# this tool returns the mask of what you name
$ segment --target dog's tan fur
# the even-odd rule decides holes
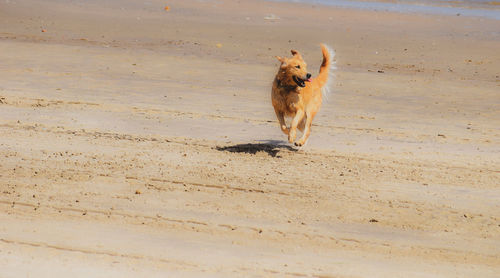
[[[276,57],[281,63],[280,67],[272,86],[272,103],[282,131],[288,136],[288,141],[298,146],[303,146],[308,140],[311,130],[312,120],[320,109],[322,102],[322,95],[321,91],[322,87],[326,85],[328,79],[331,62],[332,54],[325,45],[321,44],[323,59],[318,76],[310,81],[306,81],[310,75],[307,71],[306,64],[298,51],[291,50],[293,58]],[[297,127],[303,132],[303,136],[295,143]],[[285,117],[292,117],[290,128],[285,125]],[[299,85],[300,81],[304,81],[304,88]]]

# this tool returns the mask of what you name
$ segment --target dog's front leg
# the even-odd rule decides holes
[[[296,112],[295,116],[292,121],[290,129],[288,136],[288,140],[291,144],[292,143],[295,141],[296,136],[296,132],[298,124],[301,122],[305,114],[303,110],[299,109]]]
[[[282,131],[285,135],[289,135],[289,130],[286,126],[286,125],[283,112],[279,111],[275,107],[275,112],[279,122],[280,126],[280,127]]]
[[[306,113],[306,119],[304,131],[303,130],[303,135],[299,141],[294,144],[297,146],[304,146],[307,141],[309,137],[311,130],[312,118],[313,120],[314,115],[310,115],[309,113]]]

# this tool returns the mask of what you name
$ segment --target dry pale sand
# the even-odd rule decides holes
[[[435,16],[340,9],[317,6],[249,1],[56,1],[9,1],[0,1],[0,277],[233,277],[237,276],[390,277],[497,277],[500,272],[500,45],[500,21],[460,16]],[[270,102],[270,86],[278,65],[273,55],[287,55],[292,47],[302,51],[311,72],[316,73],[321,59],[319,43],[323,41],[337,50],[338,68],[333,90],[314,123],[309,146],[299,151],[289,146],[280,132]]]

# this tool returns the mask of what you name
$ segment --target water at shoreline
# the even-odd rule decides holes
[[[387,2],[389,1],[361,1],[339,0],[273,0],[271,1],[288,2],[303,3],[327,5],[345,8],[364,9],[382,11],[409,13],[436,14],[446,15],[483,17],[491,19],[500,20],[500,1],[476,0],[457,1],[443,0],[434,1],[426,0],[402,0]]]

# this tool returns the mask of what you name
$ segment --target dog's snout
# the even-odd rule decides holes
[[[308,72],[306,76],[307,78],[308,80],[311,76],[310,72],[309,74]]]

